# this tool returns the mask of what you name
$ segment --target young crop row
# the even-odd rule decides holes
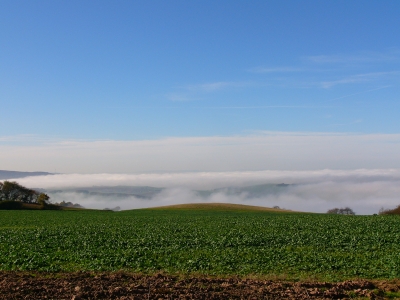
[[[314,276],[327,279],[361,278],[392,278],[400,276],[400,255],[398,250],[400,243],[400,218],[395,216],[348,216],[249,212],[175,211],[150,211],[141,210],[120,213],[88,211],[0,211],[0,270],[32,270],[55,271],[90,270],[125,270],[147,272],[162,270],[168,272],[218,274],[242,274],[281,275],[294,278]]]

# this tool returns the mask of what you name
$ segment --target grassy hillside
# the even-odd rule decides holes
[[[327,280],[337,280],[355,278],[398,278],[400,261],[398,246],[400,242],[400,218],[396,216],[350,216],[263,211],[182,209],[142,209],[118,212],[81,210],[77,211],[0,211],[0,270],[77,271],[111,271],[124,270],[149,273],[161,271],[171,274],[192,274],[269,276],[289,279],[316,278]]]

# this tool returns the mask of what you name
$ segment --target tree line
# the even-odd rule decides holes
[[[16,182],[6,181],[0,183],[0,201],[16,201],[29,204],[39,204],[43,206],[49,204],[50,197],[47,194],[38,192],[32,189],[27,188],[23,186]]]
[[[337,208],[329,209],[327,212],[327,214],[331,214],[348,215],[355,215],[355,213],[350,207],[347,207],[343,208]]]

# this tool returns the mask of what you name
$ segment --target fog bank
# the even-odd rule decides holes
[[[307,171],[262,171],[240,172],[202,172],[180,173],[126,174],[61,174],[44,176],[28,177],[16,180],[21,184],[32,188],[41,188],[49,190],[62,189],[62,193],[49,193],[53,201],[77,202],[88,208],[102,208],[119,206],[124,209],[151,207],[184,203],[211,202],[220,202],[267,206],[277,206],[288,209],[315,212],[325,212],[329,209],[335,207],[349,206],[355,210],[357,214],[370,214],[377,213],[381,207],[390,208],[400,205],[400,171],[396,169],[361,169],[357,170],[329,170]],[[73,190],[74,189],[94,186],[149,186],[163,188],[160,192],[145,198],[123,193],[117,195],[109,194],[100,194],[80,193]],[[269,189],[255,195],[246,190],[233,193],[223,188],[230,187],[240,188],[257,185],[274,184],[280,183],[291,184],[278,192]],[[198,190],[210,192],[201,195]]]

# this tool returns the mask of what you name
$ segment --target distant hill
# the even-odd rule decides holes
[[[197,191],[197,194],[201,196],[206,197],[216,193],[225,193],[228,195],[236,195],[245,194],[249,198],[257,198],[272,194],[277,195],[286,191],[290,187],[295,185],[291,184],[286,184],[283,183],[279,184],[267,184],[255,185],[243,187],[229,187],[203,191]]]
[[[246,205],[239,204],[225,203],[194,203],[192,204],[184,204],[165,206],[151,208],[147,208],[144,210],[201,210],[224,211],[258,211],[279,212],[294,212],[289,210],[283,209],[266,207]]]
[[[32,176],[38,176],[49,175],[53,175],[53,173],[43,172],[22,172],[16,171],[0,170],[0,180],[14,179],[18,178],[22,178]]]
[[[108,196],[124,198],[128,196],[132,196],[137,198],[148,199],[152,198],[163,190],[163,188],[152,187],[146,186],[95,186],[91,187],[58,189],[35,189],[48,194],[55,198],[57,197],[57,194],[64,193],[71,193],[71,192],[85,195],[96,196]]]
[[[57,199],[62,193],[76,193],[84,195],[97,196],[105,196],[117,198],[125,198],[128,196],[144,199],[150,199],[166,189],[161,187],[141,186],[94,186],[90,187],[71,188],[55,189],[34,189],[44,193],[48,193],[52,199]],[[197,195],[203,198],[207,198],[214,194],[221,193],[232,196],[237,195],[243,195],[247,198],[260,198],[270,194],[277,195],[284,192],[293,185],[285,184],[261,184],[263,185],[258,185],[242,187],[229,187],[210,190],[194,191]]]

